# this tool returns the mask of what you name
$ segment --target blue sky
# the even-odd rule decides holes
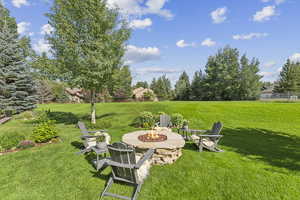
[[[229,45],[239,49],[241,53],[245,53],[250,57],[256,57],[261,61],[260,72],[264,76],[263,80],[276,80],[281,67],[288,57],[296,61],[300,61],[300,32],[299,25],[300,11],[300,0],[107,0],[110,7],[118,6],[121,10],[123,16],[127,18],[134,31],[127,47],[125,62],[129,64],[133,72],[134,81],[143,80],[149,81],[153,78],[165,74],[174,82],[184,69],[192,77],[195,70],[204,69],[208,56],[215,54],[219,48]],[[49,51],[49,45],[42,38],[52,29],[47,24],[47,18],[43,15],[49,10],[52,0],[4,0],[5,5],[17,20],[20,34],[31,36],[33,48],[38,52]]]

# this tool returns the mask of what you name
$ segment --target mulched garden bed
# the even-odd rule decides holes
[[[14,148],[16,149],[11,149],[0,152],[0,156],[3,155],[10,153],[18,152],[23,150],[30,149],[28,148]],[[39,147],[44,146],[50,144],[55,144],[61,142],[61,140],[62,139],[56,138],[57,139],[56,141],[52,140],[48,142],[44,143],[36,143],[34,147]],[[30,148],[32,148],[31,146]]]

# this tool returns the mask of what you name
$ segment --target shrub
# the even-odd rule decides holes
[[[15,119],[28,120],[30,120],[34,118],[34,113],[31,111],[26,111],[22,113],[16,116],[15,115]]]
[[[16,113],[16,111],[12,109],[11,109],[8,108],[4,110],[4,114],[6,117],[10,117]]]
[[[161,111],[156,114],[158,115],[155,115],[155,121],[158,122],[160,121],[160,115],[165,115],[166,113]]]
[[[46,142],[50,141],[53,137],[54,138],[58,136],[58,133],[54,124],[53,121],[49,121],[51,120],[44,122],[43,122],[37,125],[35,129],[34,129],[31,137],[34,141],[39,143]]]
[[[11,133],[8,135],[4,135],[0,136],[0,151],[12,149],[13,148],[18,146],[19,142],[25,139],[25,136],[21,135],[17,133]]]
[[[139,127],[148,128],[152,128],[155,124],[155,118],[151,112],[142,112],[138,117],[136,121],[138,123],[136,123]]]
[[[25,149],[30,148],[35,146],[35,143],[33,141],[29,140],[24,140],[22,141],[18,144],[18,148],[23,149]]]
[[[37,123],[41,123],[48,122],[50,120],[48,116],[48,112],[49,112],[51,111],[46,111],[42,110],[44,111],[36,111],[34,112],[35,122]]]
[[[173,114],[171,117],[172,125],[177,128],[181,128],[183,126],[184,118],[181,114],[177,113]]]

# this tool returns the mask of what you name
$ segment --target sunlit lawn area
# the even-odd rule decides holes
[[[158,103],[115,103],[97,104],[98,122],[111,123],[111,128],[108,129],[113,141],[120,141],[122,135],[135,129],[130,125],[135,117],[142,111],[174,113],[182,113],[190,122],[191,128],[209,129],[212,123],[219,120],[223,122],[225,127],[221,133],[225,135],[220,142],[220,148],[225,150],[225,153],[199,152],[193,144],[187,143],[183,151],[183,155],[175,164],[164,166],[153,166],[150,171],[150,175],[145,182],[137,199],[144,200],[179,199],[188,200],[300,200],[300,103],[244,102],[160,102]],[[104,186],[110,172],[109,168],[98,174],[89,161],[90,156],[77,155],[80,132],[73,124],[58,123],[59,132],[62,139],[61,143],[38,147],[18,152],[0,156],[0,200],[90,200],[97,199]],[[59,112],[72,112],[80,119],[89,113],[89,104],[50,104],[48,105],[40,105],[38,109],[48,109]],[[0,126],[0,135],[15,132],[23,133],[29,137],[33,128],[32,122],[20,120],[13,120],[9,123]],[[131,189],[123,185],[118,185],[112,188],[113,192],[125,195],[130,194]],[[64,122],[63,118],[57,122]]]

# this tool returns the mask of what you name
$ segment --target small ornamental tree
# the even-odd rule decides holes
[[[91,105],[91,120],[94,125],[96,122],[96,118],[95,99],[96,93],[102,92],[112,81],[112,75],[116,68],[122,67],[122,60],[125,50],[125,43],[129,38],[130,34],[130,30],[124,20],[120,18],[118,10],[109,8],[106,4],[106,0],[55,0],[51,11],[48,15],[50,24],[54,30],[47,38],[52,48],[53,57],[57,60],[57,66],[61,73],[65,75],[67,81],[72,85],[76,87],[80,87],[90,91],[91,95],[90,101]]]
[[[9,12],[0,4],[0,16],[1,20],[0,27],[0,105],[1,109],[7,110],[13,110],[18,113],[26,110],[30,110],[35,108],[36,99],[35,90],[35,85],[29,72],[26,63],[26,59],[21,46],[18,38],[17,27],[15,24],[15,20],[9,16]]]

